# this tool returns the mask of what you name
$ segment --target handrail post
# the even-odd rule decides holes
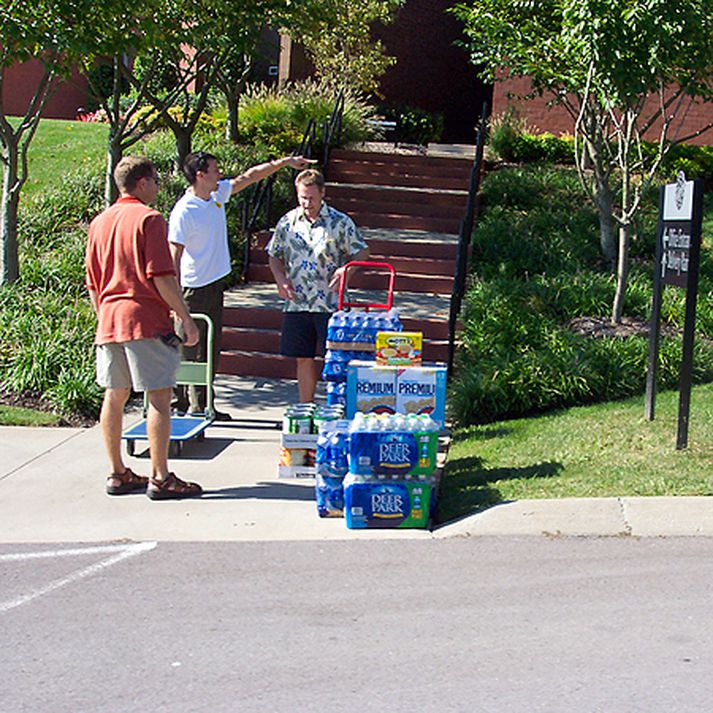
[[[456,266],[455,277],[451,297],[448,326],[449,333],[447,371],[449,378],[452,374],[454,361],[456,324],[465,290],[465,283],[467,275],[468,257],[468,249],[471,239],[474,221],[475,198],[479,189],[486,131],[486,122],[489,112],[489,103],[484,102],[482,108],[479,127],[476,142],[475,154],[470,176],[468,197],[465,214],[461,222],[456,260]]]

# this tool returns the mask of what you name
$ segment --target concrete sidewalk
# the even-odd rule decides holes
[[[316,512],[312,480],[289,480],[276,478],[282,412],[286,404],[296,401],[295,382],[219,377],[217,384],[217,406],[232,413],[234,422],[209,427],[204,443],[188,442],[180,459],[172,460],[172,466],[182,478],[199,481],[206,491],[201,499],[171,502],[153,502],[142,495],[107,497],[103,491],[107,465],[99,427],[88,429],[0,428],[0,542],[100,542],[122,540],[199,541],[320,540],[343,539],[423,539],[458,536],[527,535],[572,536],[713,536],[713,498],[624,498],[537,500],[505,503],[430,532],[418,530],[348,530],[342,519],[320,519]],[[127,458],[127,464],[140,473],[147,473],[149,464],[141,443],[137,444],[137,457]],[[139,414],[127,415],[126,424]]]

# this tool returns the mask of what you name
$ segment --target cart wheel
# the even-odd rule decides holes
[[[133,440],[127,440],[126,443],[127,454],[130,456],[134,456],[135,452],[135,441]]]
[[[202,442],[205,441],[205,431],[201,431],[198,435],[197,433],[196,439],[198,442]]]
[[[169,457],[178,457],[180,454],[182,449],[181,448],[182,444],[181,441],[177,441],[171,440],[169,446]]]

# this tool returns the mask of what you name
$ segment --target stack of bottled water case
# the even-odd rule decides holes
[[[347,527],[354,529],[371,528],[426,527],[435,503],[436,467],[438,447],[439,426],[428,414],[365,414],[357,412],[349,427],[349,472],[343,481],[344,495],[344,510]]]
[[[343,481],[348,472],[349,434],[350,420],[338,420],[324,423],[320,428],[316,446],[315,465],[315,476],[316,498],[319,517],[343,517],[344,497]]]
[[[425,527],[430,514],[433,501],[439,425],[427,415],[377,415],[358,412],[353,420],[336,420],[325,423],[320,429],[316,449],[316,498],[319,517],[346,517],[348,528],[377,527]]]
[[[346,401],[347,364],[353,359],[374,359],[376,333],[383,331],[398,332],[403,331],[397,309],[392,309],[387,311],[374,312],[350,311],[341,310],[332,315],[328,324],[326,349],[322,377],[327,383],[327,403],[344,405]]]

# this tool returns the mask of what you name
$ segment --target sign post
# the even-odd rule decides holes
[[[686,288],[686,302],[682,360],[680,378],[678,424],[676,449],[687,448],[695,327],[695,323],[701,238],[703,185],[701,181],[686,181],[685,176],[681,171],[675,184],[668,184],[661,187],[656,247],[656,262],[649,341],[649,358],[647,375],[645,405],[645,416],[649,421],[654,419],[660,327],[661,299],[664,284]]]

